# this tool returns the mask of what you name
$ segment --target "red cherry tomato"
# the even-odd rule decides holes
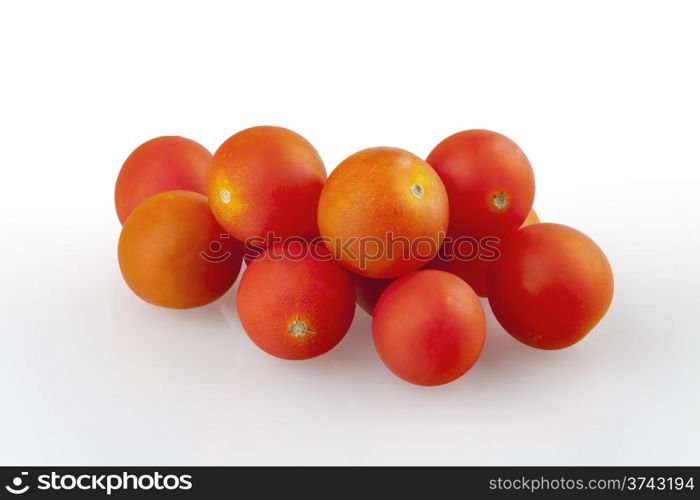
[[[352,273],[351,275],[354,285],[357,304],[366,312],[370,315],[372,315],[377,302],[380,296],[389,285],[396,280],[390,279],[379,279],[369,278]]]
[[[297,241],[289,245],[277,244],[265,251],[262,257],[250,262],[244,273],[238,290],[237,303],[239,317],[245,331],[256,345],[273,356],[294,360],[311,358],[331,350],[344,336],[352,323],[355,307],[355,299],[352,282],[346,270],[333,260],[322,260],[316,256],[331,257],[321,245],[310,245],[302,241]]]
[[[122,224],[137,205],[150,196],[161,192],[173,190],[187,190],[201,193],[205,193],[205,181],[207,168],[212,156],[210,152],[198,143],[187,138],[174,136],[163,136],[147,141],[132,152],[121,168],[115,187],[115,203],[118,216]]]
[[[381,359],[394,374],[411,383],[430,386],[443,384],[453,381],[468,371],[480,355],[485,340],[485,317],[479,298],[465,282],[451,274],[436,270],[416,271],[397,280],[388,287],[380,297],[375,309],[372,326],[374,342]]]
[[[611,303],[613,292],[613,275],[607,259],[599,247],[589,237],[574,229],[560,224],[540,223],[520,229],[502,242],[500,259],[494,263],[489,280],[489,301],[495,316],[506,331],[525,344],[542,349],[558,349],[567,347],[581,340],[603,317]]]
[[[488,297],[488,274],[494,259],[500,255],[499,246],[500,238],[487,237],[489,238],[473,238],[462,240],[456,244],[446,241],[440,253],[427,267],[434,269],[440,269],[456,275],[468,283],[480,297]],[[533,208],[521,227],[539,223],[539,219]]]
[[[269,236],[284,238],[309,235],[317,232],[316,213],[319,197],[326,178],[325,166],[315,148],[299,134],[285,128],[269,126],[257,126],[237,133],[225,141],[214,154],[208,174],[207,191],[212,211],[219,222],[230,234],[241,241],[255,238],[255,246],[266,246],[271,243]]]
[[[449,231],[452,236],[475,236],[502,235],[515,230],[522,225],[532,207],[535,191],[534,175],[529,161],[518,145],[503,135],[488,130],[467,130],[455,134],[441,141],[427,157],[427,162],[435,169],[445,185],[450,203],[450,214]]]

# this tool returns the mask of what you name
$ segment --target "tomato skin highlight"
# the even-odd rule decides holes
[[[529,161],[517,144],[505,136],[489,130],[466,130],[452,135],[443,140],[431,151],[426,160],[436,171],[445,185],[450,201],[450,236],[496,236],[506,234],[519,228],[525,220],[533,204],[535,192],[534,174]]]
[[[316,210],[321,190],[326,179],[325,167],[316,149],[302,136],[286,128],[271,126],[257,126],[238,132],[225,141],[214,154],[208,173],[206,188],[212,211],[219,222],[232,236],[244,242],[250,238],[264,241],[266,247],[271,233],[280,238],[313,234],[317,231],[316,220]]]
[[[483,348],[486,326],[484,312],[478,297],[464,281],[449,273],[436,270],[421,270],[398,279],[385,290],[375,307],[372,327],[374,342],[379,355],[388,368],[399,377],[413,384],[429,386],[445,384],[458,378],[468,371],[477,360]]]
[[[211,214],[206,197],[199,193],[181,190],[157,193],[143,201],[127,218],[122,228],[118,246],[118,257],[121,272],[127,284],[135,294],[147,302],[160,306],[180,309],[198,307],[214,301],[226,292],[234,283],[240,270],[243,250],[241,244],[226,234]]]
[[[489,302],[496,318],[506,331],[518,340],[530,346],[542,349],[559,349],[571,346],[587,335],[605,314],[611,304],[614,288],[612,271],[606,256],[593,240],[578,230],[560,224],[540,223],[520,229],[501,243],[501,259],[494,263],[489,280]]]
[[[162,136],[150,140],[142,144],[131,153],[120,170],[115,187],[115,204],[118,217],[122,224],[139,203],[157,193],[173,190],[187,190],[201,193],[205,193],[205,182],[207,169],[212,156],[208,150],[195,141],[180,136]]]
[[[318,209],[318,227],[328,249],[351,271],[362,276],[381,279],[394,278],[413,271],[427,264],[437,253],[446,233],[449,216],[447,193],[439,177],[429,165],[414,154],[398,148],[377,147],[359,151],[341,162],[331,174],[321,194]]]
[[[482,247],[478,248],[479,256],[470,260],[450,259],[441,259],[440,254],[426,267],[447,271],[459,277],[469,284],[480,297],[488,297],[488,279],[490,270],[494,261],[485,258],[486,256],[490,257],[499,251],[500,242],[495,240],[488,243],[483,243]],[[522,228],[540,222],[537,213],[532,209],[523,223]],[[446,242],[443,249],[443,253],[450,255],[454,255],[454,245]],[[458,253],[470,255],[471,247]],[[464,246],[469,245],[465,241]]]
[[[267,250],[262,257],[250,262],[243,274],[237,296],[237,305],[239,317],[244,329],[252,341],[263,350],[272,355],[283,359],[298,360],[311,358],[327,352],[340,342],[349,328],[355,312],[355,298],[352,282],[348,272],[333,260],[320,260],[309,253],[299,260],[291,258],[281,250],[281,243]],[[316,247],[318,252],[328,254],[322,247]],[[295,243],[308,247],[306,242]]]

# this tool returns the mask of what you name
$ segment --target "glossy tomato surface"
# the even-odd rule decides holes
[[[312,358],[326,352],[339,343],[349,329],[355,311],[355,299],[352,282],[348,272],[334,260],[320,260],[315,254],[330,257],[323,247],[314,247],[315,252],[309,252],[310,245],[304,242],[295,242],[292,248],[286,249],[279,244],[267,249],[263,256],[251,262],[243,273],[237,296],[238,313],[244,329],[254,343],[268,353],[279,358],[295,360]]]
[[[492,267],[489,283],[489,301],[495,316],[506,331],[525,344],[542,349],[558,349],[570,346],[582,339],[597,324],[607,311],[613,297],[613,277],[611,268],[605,255],[595,242],[578,230],[559,224],[541,223],[522,228],[504,241],[501,246],[501,257]]]
[[[190,308],[204,305],[218,298],[230,288],[236,279],[242,263],[242,245],[223,231],[210,212],[206,197],[201,194],[188,191],[167,191],[150,197],[137,206],[124,223],[118,244],[118,255],[121,272],[125,280],[134,293],[149,303],[170,308]]]
[[[131,153],[121,168],[115,187],[115,203],[118,216],[122,224],[137,205],[148,197],[161,192],[172,190],[188,190],[204,194],[207,168],[212,156],[210,152],[198,143],[187,138],[175,136],[163,136],[148,141],[141,145]]]
[[[479,357],[485,340],[485,317],[479,298],[464,281],[449,273],[437,270],[421,270],[398,279],[387,288],[381,296],[375,308],[372,326],[374,342],[380,357],[391,371],[403,379],[414,384],[431,386],[445,384],[458,378],[468,371]]]
[[[449,211],[447,194],[439,177],[429,165],[417,156],[402,149],[378,146],[355,153],[345,160],[332,172],[322,192],[318,209],[319,230],[329,250],[350,270],[363,276],[383,279],[397,277],[415,270],[429,262],[437,253],[447,230]]]
[[[212,211],[219,222],[234,237],[244,242],[250,238],[256,238],[256,245],[265,246],[270,243],[272,236],[284,239],[293,236],[304,236],[316,233],[316,211],[321,190],[326,179],[325,167],[316,149],[302,136],[285,128],[270,126],[258,126],[241,131],[226,140],[214,154],[208,174],[207,191]]]
[[[522,225],[532,207],[535,191],[534,175],[529,160],[517,144],[505,136],[495,132],[484,130],[467,130],[455,134],[445,139],[434,148],[427,158],[427,162],[436,170],[446,187],[450,202],[450,235],[485,236],[502,235],[517,229]]]

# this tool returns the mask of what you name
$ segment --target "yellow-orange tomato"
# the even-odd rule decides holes
[[[318,210],[318,222],[320,234],[328,248],[341,263],[355,273],[372,278],[392,278],[416,270],[436,255],[447,230],[449,215],[447,193],[437,173],[424,161],[412,153],[398,148],[378,147],[364,150],[354,154],[342,162],[331,174],[321,194]]]
[[[163,136],[147,141],[132,152],[121,168],[115,187],[115,203],[118,216],[122,224],[137,205],[148,197],[161,192],[172,190],[187,190],[204,193],[207,168],[212,156],[210,152],[198,143],[187,138],[175,136]]]
[[[488,297],[488,274],[494,258],[499,256],[499,243],[497,239],[483,240],[476,238],[467,241],[457,242],[459,247],[455,250],[455,243],[446,241],[440,253],[427,267],[446,271],[459,277],[469,284],[480,297]],[[524,227],[541,222],[533,208],[528,215],[521,227]],[[466,260],[457,256],[469,256],[473,257]],[[476,250],[471,245],[477,245]]]
[[[212,211],[219,222],[230,234],[241,241],[256,238],[255,246],[267,246],[270,242],[270,236],[285,238],[293,236],[306,236],[316,232],[316,210],[320,193],[326,178],[325,167],[315,148],[299,134],[285,128],[269,126],[257,126],[237,133],[224,142],[214,154],[207,177],[207,192]]]
[[[228,290],[235,281],[241,266],[242,256],[242,245],[224,232],[211,213],[206,197],[202,194],[181,190],[160,193],[150,197],[137,206],[124,223],[119,241],[118,255],[121,271],[126,282],[135,294],[147,302],[161,306],[180,309],[200,306],[212,302]]]
[[[539,217],[535,211],[534,209],[531,209],[528,215],[523,223],[520,227],[525,227],[533,224],[540,223],[540,221]]]

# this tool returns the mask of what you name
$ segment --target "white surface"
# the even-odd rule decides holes
[[[0,11],[1,58],[0,131],[2,150],[0,277],[0,464],[696,464],[700,463],[700,360],[698,202],[700,115],[697,12],[693,3],[555,2],[354,2],[331,2],[184,2],[37,2],[3,3]],[[616,294],[608,315],[587,339],[565,352],[541,352],[517,343],[490,320],[486,349],[474,369],[454,384],[429,389],[411,386],[392,376],[378,360],[371,342],[369,317],[358,310],[352,330],[333,352],[308,362],[283,362],[260,352],[243,333],[234,314],[234,289],[214,305],[183,312],[150,307],[131,294],[120,277],[115,252],[120,227],[113,206],[113,184],[122,162],[134,147],[153,136],[179,133],[213,148],[237,130],[256,124],[278,124],[297,130],[317,146],[329,169],[360,147],[395,145],[425,156],[442,137],[465,128],[490,128],[509,135],[523,147],[534,165],[537,182],[536,207],[544,220],[569,224],[586,232],[606,251],[615,272]]]

